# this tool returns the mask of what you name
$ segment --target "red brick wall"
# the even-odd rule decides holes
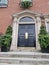
[[[24,9],[20,8],[19,4],[20,0],[9,0],[8,7],[6,8],[0,8],[0,33],[5,33],[5,32],[7,28],[9,24],[10,26],[11,21],[12,23],[12,17],[10,16],[14,13],[15,13],[19,12],[23,10]],[[46,14],[49,14],[49,0],[33,0],[33,6],[29,8],[31,10],[35,12]]]

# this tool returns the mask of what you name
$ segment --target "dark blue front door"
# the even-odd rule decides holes
[[[19,25],[18,38],[18,47],[36,47],[36,39],[35,36],[36,38],[35,33],[35,24],[28,24],[30,25],[26,24],[21,24]],[[26,31],[28,34],[28,38],[26,40],[25,35]]]

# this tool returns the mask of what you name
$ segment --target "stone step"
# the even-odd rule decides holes
[[[49,64],[12,64],[4,63],[0,63],[0,65],[49,65]]]
[[[0,63],[11,63],[9,64],[15,63],[13,64],[17,63],[15,64],[22,64],[20,63],[26,64],[24,63],[29,64],[49,64],[49,59],[39,58],[38,59],[34,58],[10,58],[0,57]]]
[[[34,52],[0,52],[0,57],[10,57],[14,58],[12,57],[16,58],[14,57],[19,58],[45,58],[49,59],[49,54],[48,53],[44,53]]]
[[[32,64],[12,64],[4,63],[0,63],[0,65],[34,65]]]

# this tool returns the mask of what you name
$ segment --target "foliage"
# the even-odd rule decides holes
[[[41,26],[39,36],[38,41],[39,39],[39,43],[41,47],[41,48],[45,48],[49,47],[49,35],[46,31],[46,28],[43,26]]]
[[[1,47],[2,40],[2,36],[0,34],[0,45]]]
[[[9,47],[10,43],[12,39],[11,35],[12,37],[12,28],[13,27],[9,26],[6,31],[5,35],[1,35],[0,38],[0,45],[2,46],[3,45],[7,47]]]
[[[39,35],[39,41],[41,48],[45,48],[49,47],[49,35],[47,34],[45,35]]]
[[[12,35],[12,27],[10,26],[9,25],[6,31],[6,34]]]
[[[27,8],[31,6],[31,2],[28,0],[23,1],[21,2],[21,6],[24,8]]]
[[[11,35],[5,34],[6,35],[2,35],[1,38],[1,47],[3,45],[7,47],[9,46],[11,39]]]
[[[40,28],[40,33],[38,33],[44,35],[47,34],[46,27],[42,25]]]

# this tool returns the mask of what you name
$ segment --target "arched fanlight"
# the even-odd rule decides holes
[[[21,22],[34,22],[34,19],[31,17],[25,16],[27,17],[23,17],[18,21]]]

